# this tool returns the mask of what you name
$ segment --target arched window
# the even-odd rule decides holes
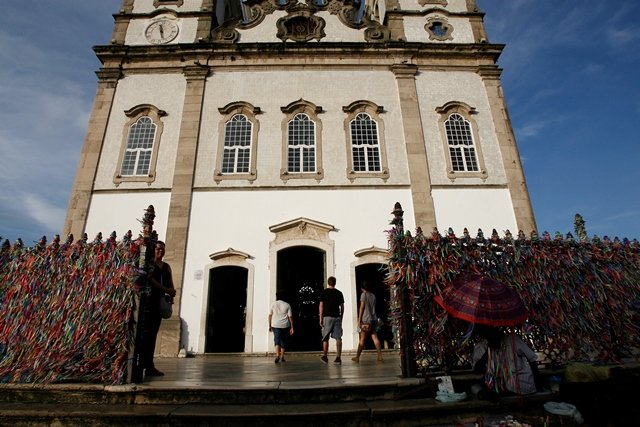
[[[377,124],[368,113],[359,113],[350,123],[353,168],[354,172],[377,172],[381,171],[380,156],[380,148],[378,138]]]
[[[445,122],[445,126],[448,144],[452,170],[456,172],[462,171],[467,172],[475,172],[479,170],[477,156],[469,122],[459,114],[455,113],[450,115]]]
[[[449,178],[454,179],[457,177],[477,177],[486,178],[487,174],[482,157],[482,153],[477,132],[477,127],[474,121],[471,117],[475,113],[475,109],[461,102],[451,102],[436,110],[441,116],[440,122],[443,133],[443,140],[445,151],[449,166],[448,174]]]
[[[121,176],[145,176],[149,173],[151,157],[155,138],[156,126],[148,116],[143,116],[138,119],[129,129],[126,148],[122,162],[120,173]]]
[[[219,138],[217,167],[214,172],[214,179],[218,182],[225,179],[242,179],[255,180],[257,176],[256,163],[257,138],[259,123],[254,115],[261,113],[260,109],[245,102],[234,102],[218,110],[224,115],[219,128]]]
[[[250,168],[251,148],[251,135],[252,125],[245,115],[241,114],[235,114],[225,125],[225,133],[222,164],[222,173],[248,173]]]
[[[380,116],[384,108],[369,101],[360,100],[342,108],[348,114],[345,121],[345,129],[347,144],[347,157],[348,161],[347,174],[350,179],[366,177],[377,177],[388,178],[388,171],[384,143],[384,131],[383,122]]]
[[[323,179],[321,138],[322,130],[322,124],[318,116],[323,108],[301,99],[281,108],[282,112],[286,114],[282,123],[283,141],[281,179],[286,180],[294,178],[312,178],[318,180]]]
[[[306,113],[298,113],[288,122],[288,143],[287,172],[292,173],[312,173],[316,171],[316,164],[315,157],[316,153],[315,140],[315,124]]]
[[[166,112],[160,110],[153,106],[145,104],[134,107],[124,113],[129,119],[123,130],[123,144],[118,163],[119,167],[114,176],[114,182],[118,184],[125,181],[137,181],[152,182],[155,178],[155,169],[158,150],[163,129],[163,125],[160,118],[166,116]]]

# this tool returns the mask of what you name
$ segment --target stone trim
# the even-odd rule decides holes
[[[507,183],[513,205],[518,230],[528,235],[537,230],[534,214],[517,145],[510,118],[508,113],[500,80],[499,69],[491,73],[483,73],[482,75],[490,107],[490,113],[492,117],[505,171]]]
[[[448,5],[448,1],[446,0],[419,0],[419,4],[422,6],[429,5],[436,5],[440,6],[445,7]]]
[[[488,176],[482,152],[481,143],[478,132],[478,125],[471,115],[477,114],[476,109],[463,102],[453,101],[435,109],[440,116],[439,121],[439,126],[445,157],[448,165],[447,176],[453,181],[457,178],[480,178],[486,180]],[[476,159],[478,163],[478,171],[453,171],[449,148],[449,144],[445,127],[445,123],[454,112],[458,114],[468,121],[471,129],[475,152],[476,152]]]
[[[179,7],[183,5],[184,1],[185,0],[154,0],[153,6],[157,8],[160,7],[169,5]]]
[[[167,113],[150,104],[142,104],[123,112],[129,119],[123,127],[120,152],[114,173],[113,181],[117,186],[123,182],[145,182],[150,184],[155,181],[156,175],[156,167],[159,148],[163,131],[164,125],[161,118],[166,116]],[[131,175],[121,176],[122,164],[128,145],[131,126],[141,118],[146,116],[151,119],[156,127],[152,149],[152,153],[149,168],[147,175]]]
[[[335,276],[335,243],[328,233],[339,231],[332,225],[307,218],[301,217],[296,219],[277,224],[269,227],[269,230],[276,235],[273,240],[269,242],[269,264],[268,268],[270,277],[270,302],[275,301],[277,280],[277,256],[279,251],[289,248],[299,246],[309,246],[320,250],[325,253],[325,279],[330,276]]]
[[[276,37],[284,41],[290,40],[297,42],[306,42],[314,39],[319,41],[326,36],[324,29],[326,22],[320,17],[316,16],[308,9],[299,8],[295,10],[288,11],[288,16],[280,18],[276,23],[277,31]]]
[[[420,226],[427,231],[436,227],[435,209],[433,199],[431,195],[431,181],[424,137],[424,131],[420,111],[419,98],[415,80],[415,76],[418,72],[417,66],[409,64],[398,64],[391,67],[391,71],[394,73],[398,87],[404,137],[406,149],[416,227]]]
[[[314,179],[319,183],[324,177],[324,172],[322,164],[322,122],[318,116],[322,111],[322,107],[305,100],[301,99],[280,108],[285,115],[281,125],[282,143],[281,159],[282,165],[280,172],[280,177],[285,184],[289,179]],[[316,169],[315,173],[301,173],[288,171],[288,124],[297,113],[306,113],[315,124],[315,159]]]
[[[96,73],[99,79],[96,93],[82,149],[79,160],[75,178],[69,201],[63,229],[63,235],[73,234],[80,237],[84,231],[91,201],[96,175],[103,146],[105,134],[107,129],[118,81],[123,76],[120,68],[104,68]]]
[[[427,18],[427,20],[424,26],[425,31],[429,34],[429,40],[435,40],[440,41],[453,40],[453,28],[445,17],[439,15],[435,15]],[[444,34],[438,34],[434,31],[436,26],[440,26],[444,32]]]
[[[346,171],[348,179],[352,182],[358,178],[381,178],[385,180],[389,178],[389,174],[386,150],[385,133],[384,122],[380,116],[384,109],[371,101],[363,100],[359,100],[343,107],[343,111],[347,114],[344,121],[345,142],[347,165]],[[360,113],[366,113],[376,122],[377,126],[379,153],[381,170],[378,172],[354,172],[353,159],[351,127],[351,121]]]
[[[244,352],[249,353],[253,353],[253,322],[255,283],[255,266],[248,261],[253,258],[249,254],[229,248],[226,250],[213,253],[208,257],[213,261],[205,266],[205,270],[207,273],[216,268],[229,266],[242,268],[247,270],[247,292],[245,324],[245,339]],[[201,309],[199,343],[198,352],[204,355],[206,342],[206,329],[209,295],[209,280],[207,275],[207,279],[203,280],[202,297],[202,304]]]
[[[224,180],[247,180],[251,182],[257,179],[257,159],[258,137],[260,124],[255,116],[261,113],[260,107],[256,107],[246,102],[241,101],[231,103],[223,107],[219,108],[219,112],[225,116],[219,121],[218,136],[218,142],[216,166],[214,173],[214,181],[218,183]],[[226,125],[236,114],[243,114],[252,123],[252,133],[251,140],[249,173],[222,173],[222,164],[224,151],[225,133]]]
[[[166,261],[172,265],[174,283],[177,293],[176,297],[177,307],[181,307],[182,291],[189,223],[196,161],[202,115],[202,106],[206,82],[209,71],[208,67],[188,66],[183,69],[186,82],[182,120],[180,126],[180,132],[178,141],[167,223],[166,241]],[[177,354],[181,333],[179,328],[170,334],[161,335],[170,353]]]

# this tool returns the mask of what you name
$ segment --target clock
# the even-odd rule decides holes
[[[168,19],[161,19],[151,23],[146,29],[145,34],[148,41],[152,44],[165,44],[175,39],[178,34],[179,29],[177,23]]]

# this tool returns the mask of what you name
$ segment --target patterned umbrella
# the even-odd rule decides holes
[[[460,276],[453,281],[452,286],[447,289],[440,295],[435,296],[435,301],[454,317],[470,322],[492,326],[511,326],[519,324],[525,321],[528,315],[527,311],[522,301],[516,292],[504,284],[488,277],[473,273],[468,273]]]

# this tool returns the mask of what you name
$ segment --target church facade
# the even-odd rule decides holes
[[[388,227],[395,202],[402,204],[406,229],[470,231],[534,231],[535,221],[496,63],[504,45],[489,43],[476,0],[125,0],[114,16],[115,26],[110,42],[93,48],[103,66],[97,71],[98,86],[63,231],[73,235],[138,231],[144,208],[153,204],[157,216],[154,228],[167,245],[165,260],[171,264],[178,293],[173,318],[163,322],[157,353],[175,356],[181,347],[193,353],[243,352],[264,353],[274,350],[266,317],[277,292],[284,291],[293,307],[296,330],[291,351],[320,350],[317,295],[332,275],[345,297],[344,350],[357,347],[356,319],[360,286],[364,279],[375,284],[382,316],[387,295],[382,284],[385,271]],[[394,346],[391,334],[386,345]]]

